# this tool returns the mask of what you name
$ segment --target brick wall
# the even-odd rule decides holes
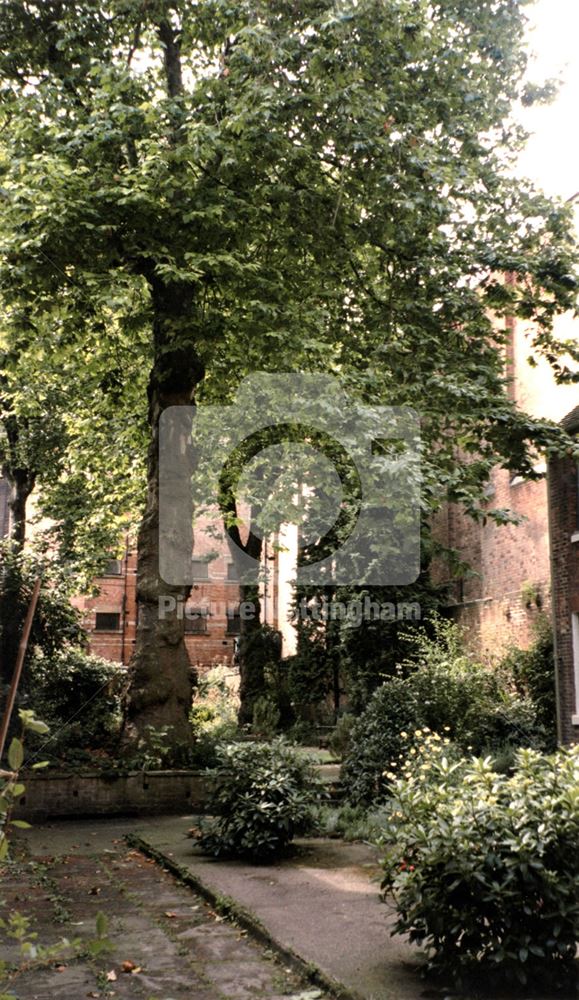
[[[97,596],[76,598],[74,603],[83,612],[83,620],[89,636],[89,648],[91,653],[125,664],[129,663],[135,646],[137,621],[136,580],[137,552],[129,548],[118,562],[118,573],[103,576],[95,581],[98,592]],[[190,609],[207,609],[208,615],[201,620],[204,631],[187,633],[185,639],[192,665],[204,673],[218,662],[232,666],[235,648],[235,621],[228,617],[228,609],[232,611],[239,606],[239,583],[228,578],[232,561],[226,546],[221,546],[217,556],[207,564],[208,580],[200,580],[194,584],[187,605]],[[103,621],[101,615],[118,615],[118,627],[102,629],[97,626]],[[195,552],[196,557],[203,558],[205,552]]]
[[[485,658],[501,655],[510,646],[528,647],[534,639],[534,624],[541,613],[548,612],[550,607],[550,571],[547,488],[545,480],[536,482],[516,480],[506,469],[494,469],[489,487],[488,507],[509,508],[521,518],[521,523],[512,525],[498,525],[491,521],[480,523],[473,521],[456,505],[448,505],[437,515],[433,527],[435,537],[444,545],[457,551],[461,560],[469,566],[466,576],[452,584],[450,606],[454,617],[466,627],[468,641],[473,651]],[[448,561],[440,560],[433,566],[433,577],[438,584],[452,580],[453,575]]]
[[[206,774],[184,771],[157,771],[110,775],[95,773],[68,775],[50,772],[40,773],[30,772],[21,774],[26,791],[15,806],[15,818],[36,821],[61,817],[75,817],[183,813],[203,811],[208,803],[213,783]]]

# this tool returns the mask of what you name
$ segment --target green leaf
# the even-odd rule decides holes
[[[24,760],[24,748],[22,743],[18,738],[14,737],[10,745],[8,753],[8,761],[10,766],[13,771],[18,772],[22,765]]]
[[[49,733],[50,730],[48,725],[40,720],[36,719],[33,719],[26,723],[26,729],[36,733],[44,735]]]
[[[12,820],[12,826],[22,829],[32,829],[31,824],[25,821],[21,820]]]

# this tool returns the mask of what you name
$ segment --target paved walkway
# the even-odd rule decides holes
[[[327,1000],[324,992],[309,989],[287,968],[235,926],[220,919],[206,902],[137,851],[129,849],[122,837],[138,824],[138,820],[61,823],[30,831],[25,836],[29,856],[2,871],[3,912],[15,910],[32,917],[39,944],[49,945],[67,936],[88,943],[95,937],[96,914],[101,910],[108,916],[110,949],[101,955],[62,953],[53,962],[33,967],[16,977],[6,976],[0,986],[0,992],[24,1000],[84,1000],[88,998],[109,998],[113,1000],[266,1000]],[[18,958],[18,949],[1,934],[0,957],[14,963]],[[173,820],[165,822],[183,829],[183,823]]]
[[[351,993],[368,1000],[411,1000],[447,995],[426,988],[419,974],[420,961],[417,951],[404,940],[390,937],[394,914],[380,901],[377,882],[379,871],[374,850],[362,844],[348,844],[334,840],[298,840],[299,852],[294,856],[274,865],[255,866],[233,861],[215,861],[203,856],[186,836],[191,820],[172,817],[143,826],[140,835],[150,847],[164,854],[172,863],[182,866],[217,894],[230,896],[256,916],[276,941],[290,948],[307,962],[314,963],[331,979],[344,985]]]

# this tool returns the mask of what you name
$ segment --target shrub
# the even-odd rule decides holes
[[[369,804],[385,796],[388,785],[384,773],[392,761],[396,761],[406,748],[401,733],[408,729],[413,730],[420,715],[420,709],[414,692],[403,678],[397,677],[387,682],[374,693],[366,710],[353,724],[349,750],[341,770],[341,781],[345,788],[349,801],[355,804]]]
[[[556,742],[556,706],[554,649],[552,625],[548,617],[543,614],[535,622],[535,639],[528,650],[511,649],[500,663],[499,670],[514,678],[514,682],[519,692],[523,697],[530,698],[536,710],[538,722],[544,729],[546,742],[550,749],[554,749]]]
[[[434,622],[435,636],[418,635],[415,644],[415,660],[404,664],[407,673],[391,679],[375,692],[367,708],[353,726],[349,749],[341,772],[350,802],[367,805],[387,794],[389,782],[384,773],[408,751],[410,744],[402,733],[426,728],[440,733],[449,732],[454,742],[465,752],[490,753],[500,758],[502,769],[511,766],[516,748],[523,746],[545,749],[547,742],[545,730],[538,724],[536,711],[531,699],[518,693],[505,672],[496,672],[471,660],[462,649],[462,631],[453,623],[438,619]]]
[[[329,747],[332,753],[339,758],[343,758],[347,753],[350,745],[355,719],[353,715],[349,714],[344,714],[339,718],[336,726],[329,740]]]
[[[313,724],[304,720],[297,720],[286,733],[287,738],[290,742],[306,746],[310,746],[312,742],[312,730]]]
[[[219,748],[215,790],[212,801],[212,808],[219,815],[214,827],[198,840],[204,850],[216,856],[226,855],[242,857],[254,861],[265,861],[280,854],[296,834],[306,833],[313,826],[315,806],[321,795],[321,785],[315,770],[306,758],[297,754],[279,738],[271,744],[233,744]]]
[[[256,699],[253,706],[253,713],[252,730],[255,735],[265,739],[272,738],[278,730],[280,719],[280,712],[276,703],[268,695],[263,695]]]
[[[190,716],[194,739],[190,754],[190,765],[197,767],[213,767],[217,765],[217,748],[221,743],[230,742],[235,738],[238,732],[237,718],[239,706],[239,676],[224,664],[217,664],[205,676],[200,678]]]
[[[99,749],[109,746],[118,735],[121,723],[121,696],[125,675],[118,665],[99,657],[90,655],[79,649],[71,648],[51,656],[36,655],[30,665],[28,689],[24,701],[26,708],[30,708],[50,726],[51,734],[43,751],[44,756],[54,757],[65,756],[70,760],[70,749]]]
[[[0,683],[10,683],[25,618],[28,610],[36,578],[41,575],[43,581],[36,610],[33,619],[20,690],[25,692],[30,687],[28,665],[36,653],[50,657],[55,656],[63,649],[79,645],[87,638],[81,624],[81,613],[72,606],[70,599],[71,582],[64,568],[58,566],[55,561],[35,552],[23,552],[11,541],[0,541]]]
[[[383,890],[392,892],[398,916],[394,932],[406,934],[429,949],[431,969],[453,978],[460,984],[473,976],[479,981],[511,980],[524,984],[535,981],[564,984],[572,973],[579,923],[579,902],[576,889],[579,872],[579,746],[547,756],[530,749],[517,751],[515,772],[509,776],[496,773],[489,758],[454,759],[438,736],[431,735],[415,748],[414,759],[405,764],[400,778],[391,773],[391,814],[386,826]]]
[[[42,721],[36,718],[32,711],[19,709],[18,716],[21,727],[21,738],[13,737],[9,745],[7,755],[7,763],[9,770],[0,769],[0,862],[5,861],[9,850],[8,832],[11,824],[16,827],[28,827],[28,823],[21,821],[11,821],[12,810],[17,801],[25,793],[25,785],[20,782],[20,771],[24,764],[25,759],[24,742],[27,735],[34,733],[44,737],[48,732],[48,726]],[[43,761],[32,764],[32,770],[42,769],[47,764]],[[5,929],[1,922],[0,929]]]

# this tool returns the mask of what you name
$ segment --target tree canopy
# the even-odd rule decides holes
[[[511,170],[525,137],[512,116],[515,104],[538,96],[526,83],[525,3],[511,0],[283,0],[104,0],[29,0],[0,2],[0,181],[2,201],[0,276],[9,342],[26,326],[35,333],[25,356],[38,352],[56,376],[91,386],[98,420],[79,452],[88,464],[90,441],[106,441],[107,408],[136,414],[134,390],[146,368],[149,387],[137,420],[148,414],[150,429],[147,500],[139,541],[140,624],[131,719],[136,727],[170,722],[183,735],[189,696],[188,666],[178,622],[159,624],[155,601],[164,588],[157,567],[158,475],[156,452],[159,415],[167,405],[230,400],[241,378],[254,371],[330,371],[360,400],[414,406],[421,413],[424,441],[424,508],[429,511],[446,495],[479,512],[489,468],[496,460],[531,475],[535,448],[571,447],[561,430],[516,412],[505,388],[503,317],[520,316],[535,324],[532,351],[550,360],[560,381],[576,378],[577,345],[556,343],[552,319],[576,302],[576,250],[569,207],[545,197]],[[51,512],[70,507],[70,494],[60,478]],[[118,455],[131,446],[120,436]]]

